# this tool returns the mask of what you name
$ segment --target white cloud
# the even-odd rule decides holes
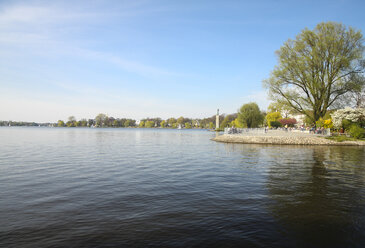
[[[51,12],[49,8],[41,7],[36,7],[23,5],[22,5],[15,6],[7,7],[0,12],[0,26],[16,24],[31,23],[35,21],[39,21],[44,18],[48,18],[51,17]]]
[[[7,52],[1,54],[10,56],[23,55],[40,56],[50,58],[57,59],[61,56],[91,59],[105,63],[110,63],[126,71],[148,76],[177,75],[157,66],[150,65],[140,61],[128,58],[127,59],[120,55],[116,54],[112,54],[101,50],[86,48],[87,44],[94,42],[91,40],[80,40],[78,43],[73,37],[73,31],[60,34],[60,30],[88,29],[92,27],[91,23],[97,23],[104,22],[113,18],[127,18],[135,15],[139,15],[144,12],[132,9],[139,5],[132,4],[130,5],[123,5],[122,11],[113,13],[94,9],[82,10],[76,6],[72,8],[55,4],[46,6],[33,6],[29,4],[20,4],[18,5],[6,6],[0,9],[0,46],[7,46]]]
[[[127,71],[137,73],[146,76],[158,76],[177,75],[177,74],[161,68],[130,60],[124,59],[119,56],[104,52],[88,50],[84,49],[73,48],[72,50],[74,55],[77,54],[82,57],[89,58],[106,62],[113,64],[118,67]]]

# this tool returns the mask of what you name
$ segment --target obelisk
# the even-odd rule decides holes
[[[219,109],[217,109],[216,122],[216,130],[219,129]]]

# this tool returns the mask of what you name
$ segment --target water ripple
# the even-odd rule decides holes
[[[8,141],[0,143],[0,247],[246,247],[363,247],[365,243],[365,154],[363,148],[346,147],[275,146],[228,144],[221,144],[210,141],[214,134],[205,131],[137,129],[0,128],[0,139]]]

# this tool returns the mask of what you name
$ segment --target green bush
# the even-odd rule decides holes
[[[270,121],[270,126],[274,128],[277,128],[282,126],[282,124],[278,121]]]
[[[365,132],[364,128],[362,128],[359,126],[355,124],[352,124],[350,127],[349,132],[351,136],[357,139],[360,139],[365,137]]]
[[[343,127],[346,131],[349,131],[351,127],[353,124],[352,122],[346,119],[343,119],[342,123]]]

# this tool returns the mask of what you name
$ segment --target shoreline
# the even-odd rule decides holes
[[[298,136],[282,136],[266,134],[266,135],[262,134],[250,135],[241,135],[223,134],[211,139],[212,140],[217,142],[228,143],[251,144],[258,144],[281,145],[320,145],[343,146],[365,146],[365,141],[347,141],[339,142],[312,135],[306,137],[302,135]]]

